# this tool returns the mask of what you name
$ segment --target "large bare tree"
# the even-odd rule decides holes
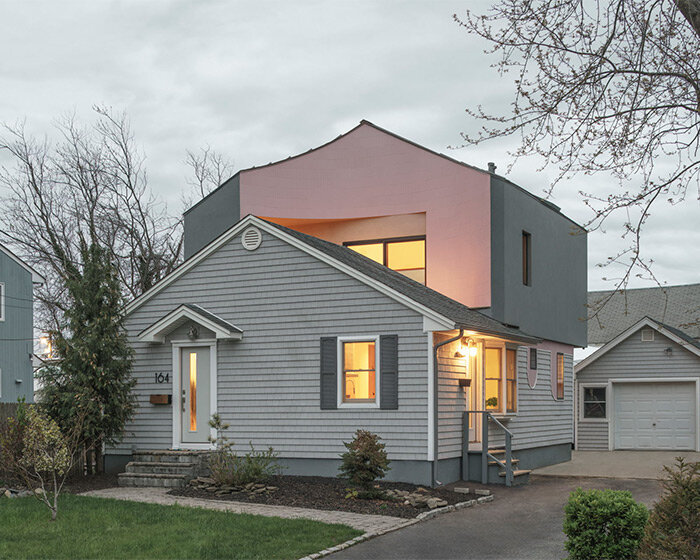
[[[476,144],[488,139],[516,136],[520,141],[513,160],[534,154],[559,171],[549,193],[561,180],[579,173],[612,176],[619,182],[606,194],[580,193],[593,212],[587,228],[599,228],[608,217],[621,211],[626,215],[623,235],[630,241],[626,249],[610,257],[608,262],[624,264],[626,272],[617,282],[617,288],[625,288],[632,274],[654,276],[640,249],[641,232],[653,204],[666,200],[673,205],[689,195],[697,197],[700,184],[700,0],[499,0],[484,14],[467,13],[453,18],[463,27],[486,40],[499,58],[495,65],[502,74],[510,73],[514,78],[514,98],[510,115],[493,115],[480,108],[466,111],[485,123],[479,135],[464,135],[466,142]]]
[[[70,299],[66,291],[67,282],[81,270],[80,245],[104,247],[117,265],[124,296],[128,299],[136,297],[147,290],[179,264],[182,245],[181,217],[169,214],[165,205],[149,191],[143,153],[136,144],[127,115],[102,107],[95,107],[95,122],[83,126],[72,115],[56,122],[57,141],[51,142],[28,135],[24,123],[5,125],[0,133],[0,149],[10,156],[8,165],[0,168],[0,194],[4,189],[3,211],[0,215],[0,237],[46,276],[48,282],[38,292],[40,327],[57,330]],[[218,176],[230,168],[226,160],[211,149],[206,149],[201,156],[191,154],[188,161],[197,178],[197,196],[205,196]]]

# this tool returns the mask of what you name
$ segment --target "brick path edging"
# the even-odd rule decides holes
[[[439,515],[471,507],[475,505],[490,502],[494,500],[494,495],[487,495],[471,500],[439,508],[419,514],[416,518],[407,520],[403,523],[397,525],[386,529],[374,532],[368,532],[340,544],[306,556],[299,560],[316,560],[350,547],[354,545],[397,530],[402,529],[428,519],[431,519]]]

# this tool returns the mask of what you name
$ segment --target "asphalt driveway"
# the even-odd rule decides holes
[[[351,559],[440,559],[558,560],[564,558],[563,509],[570,492],[578,487],[587,488],[611,488],[631,491],[635,499],[644,503],[649,507],[658,499],[662,490],[659,481],[646,479],[621,479],[532,476],[528,485],[513,488],[491,487],[496,498],[493,502],[439,516],[435,518],[354,546],[331,556],[334,560]]]

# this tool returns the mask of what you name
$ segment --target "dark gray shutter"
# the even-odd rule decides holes
[[[320,409],[337,409],[337,337],[322,337],[320,343]]]
[[[380,338],[380,409],[398,409],[398,335],[382,335]]]

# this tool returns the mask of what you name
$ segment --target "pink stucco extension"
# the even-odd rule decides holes
[[[272,165],[241,171],[240,184],[241,217],[250,214],[281,220],[288,219],[321,221],[416,214],[425,214],[426,262],[428,286],[471,307],[490,307],[490,183],[488,173],[466,167],[394,136],[365,122],[343,136],[311,152]]]

